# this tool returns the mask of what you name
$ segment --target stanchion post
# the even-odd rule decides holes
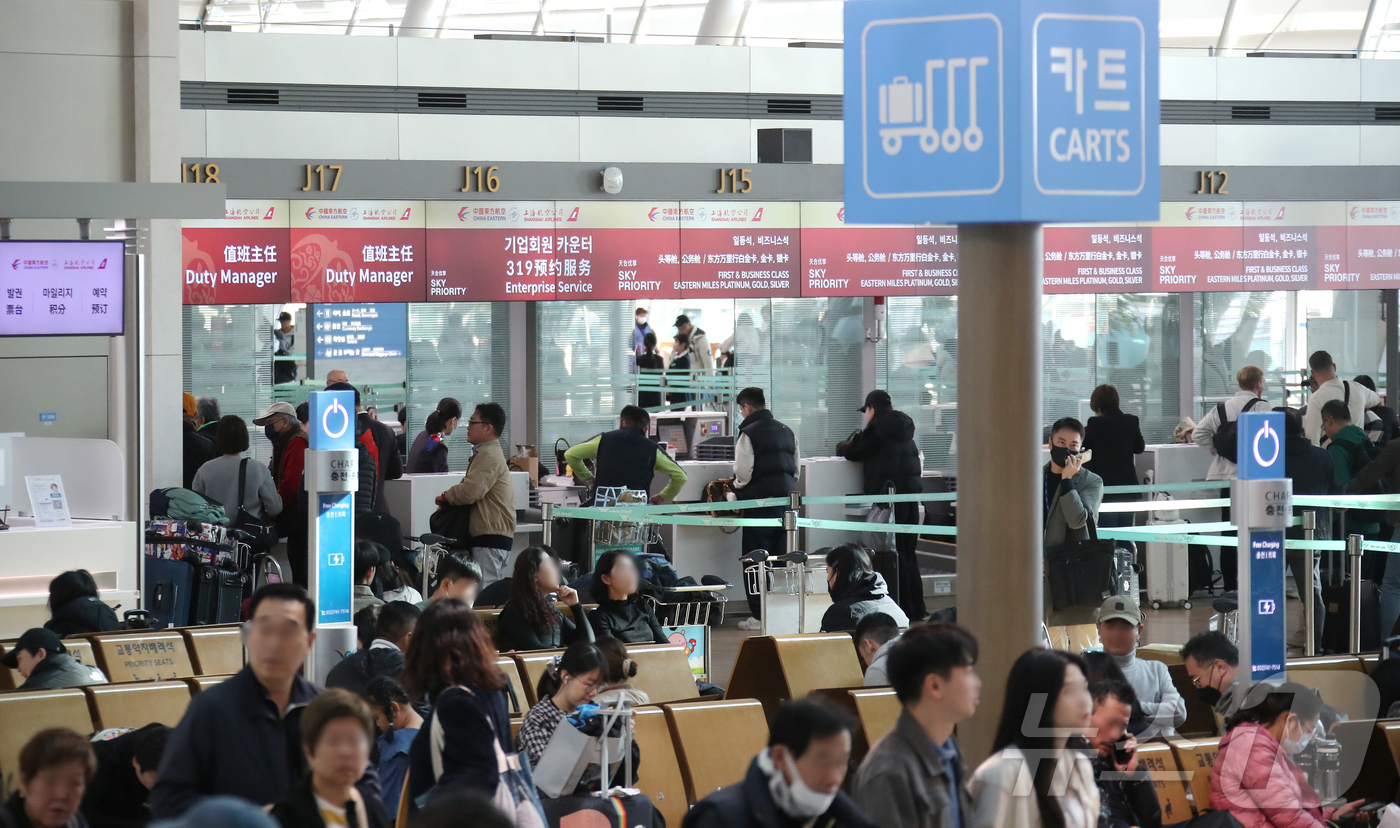
[[[1349,653],[1361,653],[1361,609],[1362,589],[1361,568],[1363,535],[1358,534],[1347,535],[1346,547],[1350,562],[1350,596],[1351,604],[1349,616],[1350,629],[1349,644]]]
[[[542,541],[544,546],[553,548],[553,503],[546,502],[541,504],[542,522],[543,527],[542,532]]]
[[[805,561],[797,562],[799,572],[798,615],[798,634],[805,633]],[[787,537],[787,555],[795,551],[796,544],[797,526],[796,522],[797,514],[793,509],[784,512],[782,519],[783,528]]]
[[[1316,621],[1314,595],[1316,588],[1314,577],[1315,550],[1308,548],[1305,552],[1305,563],[1303,579],[1303,592],[1301,596],[1304,609],[1305,628],[1304,633],[1304,655],[1310,657],[1316,654],[1315,627]],[[1316,521],[1316,511],[1308,510],[1302,513],[1304,539],[1310,542],[1315,539]]]

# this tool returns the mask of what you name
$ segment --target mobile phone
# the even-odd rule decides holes
[[[1081,463],[1086,463],[1091,461],[1093,454],[1092,449],[1083,449],[1077,456]]]
[[[1132,753],[1120,745],[1115,745],[1113,751],[1115,763],[1119,765],[1127,765],[1131,759]]]
[[[1373,813],[1384,809],[1388,803],[1382,802],[1377,802],[1358,807],[1357,812],[1362,813]]]

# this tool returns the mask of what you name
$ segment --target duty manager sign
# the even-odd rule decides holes
[[[966,223],[1159,219],[1158,3],[1154,0],[1064,0],[1034,4],[1003,0],[963,3],[916,0],[866,0],[845,4],[845,204],[847,223]]]

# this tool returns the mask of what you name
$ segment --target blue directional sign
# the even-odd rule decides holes
[[[1250,613],[1250,650],[1251,680],[1267,678],[1283,670],[1286,653],[1284,575],[1284,533],[1280,530],[1250,530],[1249,535],[1250,605],[1240,608]]]
[[[309,449],[314,450],[341,450],[354,448],[356,418],[355,395],[350,391],[318,391],[310,393],[309,410]]]
[[[943,0],[864,0],[845,4],[845,213],[847,223],[1081,221],[1156,219],[1160,216],[1157,0],[1053,0],[1031,4],[1008,0],[987,0],[972,7]]]
[[[317,556],[319,563],[316,597],[319,624],[343,623],[352,621],[353,590],[352,586],[353,552],[353,523],[354,493],[318,493],[317,498]]]
[[[1285,478],[1284,461],[1284,414],[1280,412],[1245,412],[1239,415],[1237,426],[1237,477],[1242,480],[1258,479],[1260,480]]]

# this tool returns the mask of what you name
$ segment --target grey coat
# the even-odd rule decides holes
[[[1103,482],[1099,476],[1083,468],[1070,479],[1071,486],[1067,492],[1061,485],[1051,494],[1051,499],[1044,526],[1046,549],[1057,547],[1071,541],[1089,538],[1087,524],[1091,514],[1097,523],[1099,508],[1103,498]]]
[[[860,766],[855,780],[853,799],[879,825],[885,828],[961,828],[953,824],[950,806],[949,769],[922,726],[906,710],[901,713],[893,730],[873,746]],[[964,825],[970,825],[975,805],[966,787],[967,769],[963,767],[963,783],[958,786],[959,807]]]
[[[98,668],[80,663],[67,653],[53,653],[37,663],[27,680],[20,686],[20,690],[56,689],[95,685],[107,683],[107,678]]]

